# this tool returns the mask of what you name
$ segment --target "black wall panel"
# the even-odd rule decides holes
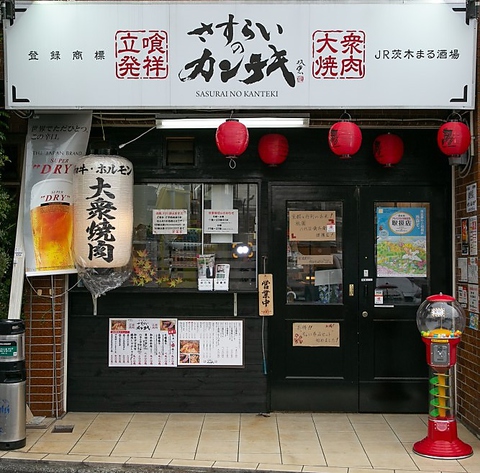
[[[233,294],[186,292],[181,289],[166,290],[116,289],[99,298],[97,312],[94,317],[91,296],[85,289],[75,288],[69,295],[69,339],[67,409],[72,411],[187,412],[263,412],[268,410],[268,389],[262,354],[262,319],[257,316],[257,293],[238,293],[238,318],[244,319],[244,344],[245,366],[240,368],[108,368],[108,317],[173,317],[181,319],[200,318],[231,318],[233,314]],[[259,188],[258,259],[260,271],[269,270],[268,262],[286,249],[269,240],[268,184],[272,182],[301,185],[308,182],[323,185],[345,184],[367,186],[438,184],[449,186],[451,169],[446,158],[436,146],[436,130],[401,129],[397,130],[364,130],[361,150],[349,160],[341,160],[329,150],[327,138],[328,129],[289,129],[279,131],[287,137],[290,150],[286,162],[277,167],[267,167],[257,155],[258,140],[265,134],[280,130],[250,130],[250,143],[246,152],[238,158],[236,169],[231,169],[226,158],[220,154],[215,145],[215,130],[153,131],[121,149],[119,154],[133,161],[136,181],[258,182]],[[404,141],[405,155],[395,168],[385,169],[374,160],[372,147],[375,137],[388,131],[398,134]],[[196,166],[168,168],[164,166],[166,136],[195,136]],[[106,139],[115,147],[139,136],[144,130],[137,128],[105,128]],[[100,129],[93,131],[93,140],[100,138]],[[268,319],[264,323],[268,331]]]

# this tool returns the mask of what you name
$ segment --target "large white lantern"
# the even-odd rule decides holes
[[[96,297],[122,284],[129,276],[131,268],[133,225],[133,167],[131,162],[125,158],[113,155],[86,155],[75,164],[73,182],[74,210],[74,234],[73,241],[75,264],[82,279],[95,298]]]

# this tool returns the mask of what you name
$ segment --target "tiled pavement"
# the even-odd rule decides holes
[[[438,460],[426,458],[413,453],[411,445],[427,435],[427,415],[296,413],[248,414],[124,413],[68,413],[65,417],[54,422],[46,429],[27,429],[27,444],[24,448],[0,453],[0,462],[12,460],[31,460],[37,464],[48,463],[93,465],[98,464],[123,465],[155,465],[159,467],[177,467],[206,469],[261,470],[321,473],[366,473],[373,470],[378,473],[443,472],[480,473],[480,440],[459,423],[458,437],[473,447],[474,455],[462,460]],[[54,432],[55,425],[73,425],[73,432]]]

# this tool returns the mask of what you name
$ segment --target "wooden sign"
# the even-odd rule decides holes
[[[273,298],[273,274],[259,274],[258,278],[259,296],[259,316],[270,316],[274,315]]]
[[[340,338],[339,323],[322,323],[302,322],[300,323],[293,323],[293,346],[316,347],[340,347]]]

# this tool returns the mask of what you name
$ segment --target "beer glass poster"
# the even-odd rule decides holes
[[[74,265],[72,248],[73,236],[73,191],[72,184],[74,163],[85,154],[90,131],[91,113],[81,113],[77,114],[46,114],[29,120],[25,156],[25,194],[23,206],[23,226],[25,253],[26,276],[41,274],[60,274],[76,272]]]
[[[243,366],[243,321],[219,320],[182,320],[166,318],[159,319],[143,318],[130,319],[122,318],[110,318],[109,323],[109,367],[136,367],[219,366]]]

